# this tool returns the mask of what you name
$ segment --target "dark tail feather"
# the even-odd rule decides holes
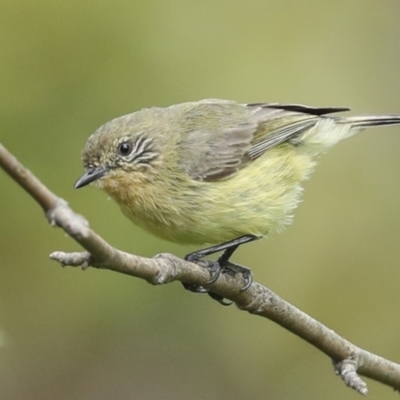
[[[359,116],[344,118],[339,118],[337,122],[340,123],[350,124],[355,127],[364,128],[376,126],[393,125],[400,124],[400,116],[392,115],[394,116],[370,116],[367,115],[363,116]]]

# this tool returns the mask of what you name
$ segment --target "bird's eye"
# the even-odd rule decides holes
[[[120,144],[119,143],[118,149],[118,153],[123,156],[127,156],[132,152],[133,148],[133,147],[132,143],[128,142],[124,142]]]

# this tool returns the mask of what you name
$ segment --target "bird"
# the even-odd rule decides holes
[[[120,206],[122,213],[135,224],[161,238],[177,243],[210,246],[189,254],[184,258],[210,269],[210,285],[217,280],[221,272],[242,274],[245,282],[241,290],[245,290],[252,284],[252,272],[247,268],[228,260],[240,245],[263,237],[272,231],[280,231],[293,220],[293,214],[300,200],[303,189],[302,184],[315,168],[318,157],[340,141],[351,137],[369,127],[400,124],[400,115],[366,115],[345,117],[334,113],[349,111],[348,107],[312,107],[299,104],[257,103],[242,104],[231,100],[207,99],[163,107],[146,108],[114,119],[101,126],[89,137],[81,154],[85,172],[75,183],[75,189],[92,184],[103,190]],[[205,287],[184,284],[186,289],[202,293],[206,292],[224,305],[223,299]],[[223,251],[222,255],[215,261],[204,262],[204,257]]]

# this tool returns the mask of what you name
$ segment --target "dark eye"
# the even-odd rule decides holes
[[[132,152],[133,148],[133,147],[132,143],[128,142],[124,142],[120,144],[119,143],[118,149],[118,153],[123,156],[127,156]]]

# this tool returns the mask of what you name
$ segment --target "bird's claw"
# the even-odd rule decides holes
[[[211,284],[215,283],[218,279],[223,269],[218,262],[212,261],[207,261],[208,264],[206,268],[207,268],[210,274],[210,278],[207,282],[207,284]]]
[[[198,285],[182,282],[182,284],[186,290],[188,290],[195,293],[200,293],[202,294],[209,293],[209,289],[203,287]]]
[[[208,292],[208,295],[214,300],[215,300],[221,304],[221,305],[225,306],[229,306],[234,303],[232,302],[228,302],[224,301],[224,297],[217,294],[213,292]]]
[[[218,279],[222,271],[222,270],[218,262],[205,260],[193,260],[188,260],[193,262],[202,267],[207,269],[210,274],[210,279],[205,283],[208,285],[215,283]],[[197,293],[209,293],[209,289],[205,288],[205,287],[187,283],[183,283],[183,286],[188,290]]]
[[[250,287],[253,282],[253,275],[250,269],[246,268],[241,265],[233,263],[228,261],[222,268],[222,272],[226,273],[227,271],[232,272],[235,274],[241,274],[241,275],[245,282],[243,286],[240,290],[242,292],[246,290]]]

